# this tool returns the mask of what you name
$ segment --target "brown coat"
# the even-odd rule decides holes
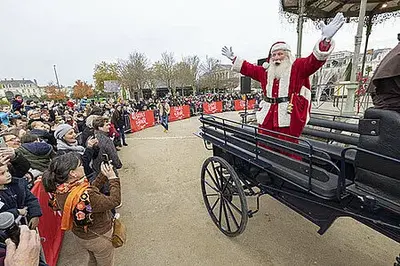
[[[395,111],[400,112],[400,43],[389,52],[381,62],[374,74],[369,85],[368,90],[371,94],[375,108],[391,110]]]
[[[93,224],[88,227],[89,229],[87,233],[84,231],[83,227],[79,227],[74,224],[72,230],[73,233],[80,238],[85,239],[93,239],[99,236],[89,231],[93,231],[101,235],[111,230],[112,226],[112,215],[111,210],[117,206],[121,203],[121,199],[120,182],[119,178],[113,179],[109,181],[110,195],[111,196],[107,196],[101,193],[99,190],[107,180],[107,177],[100,173],[97,177],[87,191],[88,191],[90,203],[93,211],[92,216],[93,220]],[[56,194],[56,199],[59,206],[63,211],[65,202],[69,194],[70,193],[64,194]]]

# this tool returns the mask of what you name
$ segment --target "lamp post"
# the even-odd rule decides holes
[[[60,89],[60,86],[58,77],[56,69],[56,65],[54,63],[53,67],[56,79],[58,88]]]

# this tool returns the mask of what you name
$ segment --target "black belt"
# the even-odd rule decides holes
[[[289,101],[289,97],[280,97],[274,98],[264,97],[264,100],[269,103],[273,104],[277,104],[285,102],[288,102]]]

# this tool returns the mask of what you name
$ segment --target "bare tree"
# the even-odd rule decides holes
[[[211,57],[206,56],[206,59],[204,63],[200,65],[200,83],[202,88],[210,89],[214,90],[219,88],[221,79],[217,72],[218,72],[220,64],[219,60],[216,59]]]
[[[159,79],[157,78],[157,74],[155,69],[154,67],[150,67],[147,72],[147,76],[146,83],[147,87],[151,89],[153,95],[157,95],[156,94],[157,87],[159,83]]]
[[[155,71],[159,80],[165,83],[169,91],[174,90],[175,82],[176,81],[174,68],[175,62],[174,54],[172,53],[165,52],[161,54],[161,60],[155,63],[154,66]]]
[[[198,56],[196,55],[192,56],[184,57],[182,61],[186,63],[189,66],[190,70],[190,80],[188,85],[192,86],[193,92],[195,94],[199,76],[200,64],[200,60]]]
[[[122,85],[130,91],[131,95],[133,95],[133,92],[138,92],[139,97],[143,97],[143,91],[142,91],[145,86],[147,78],[149,67],[149,61],[145,54],[136,51],[129,55],[128,60],[124,60],[119,62],[119,68],[121,80]]]

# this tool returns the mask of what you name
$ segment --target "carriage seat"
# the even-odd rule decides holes
[[[387,160],[378,156],[358,151],[355,157],[355,184],[356,188],[373,196],[386,199],[400,205],[400,163]],[[383,155],[400,160],[400,139],[399,135],[400,129],[400,113],[388,110],[370,108],[365,111],[364,118],[359,123],[359,132],[360,134],[358,147],[364,149]]]

